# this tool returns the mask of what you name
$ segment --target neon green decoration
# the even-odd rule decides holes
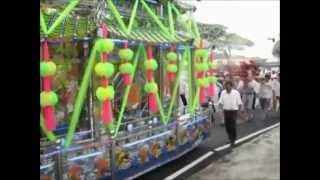
[[[128,28],[127,29],[129,34],[131,32],[134,20],[135,16],[136,18],[136,13],[138,8],[139,0],[135,0],[135,2],[131,15],[129,22]]]
[[[132,50],[128,48],[124,49],[120,49],[119,54],[120,59],[122,59],[130,61],[133,57],[134,54]]]
[[[64,10],[60,15],[55,21],[49,29],[46,34],[48,35],[52,33],[58,25],[60,25],[62,21],[66,18],[73,9],[79,2],[81,0],[70,0],[70,2]]]
[[[100,77],[104,77],[109,78],[113,75],[115,70],[114,69],[114,65],[112,63],[104,62],[100,62],[95,65],[95,73]]]
[[[204,71],[204,72],[208,71],[208,67],[209,68],[207,63],[199,63],[195,64],[195,70],[198,71]]]
[[[109,130],[111,134],[113,134],[115,130],[115,128],[113,122],[109,123],[105,126],[109,129]]]
[[[191,112],[189,113],[194,114],[195,109],[197,106],[199,102],[199,99],[200,89],[198,86],[196,89],[196,96],[193,100],[192,107],[191,108]]]
[[[171,38],[171,36],[167,28],[165,27],[164,26],[157,16],[158,15],[155,15],[153,11],[150,8],[144,1],[144,0],[139,1],[141,2],[146,11],[152,18],[155,22],[159,26],[163,33],[165,33],[168,37],[166,38]]]
[[[186,51],[187,55],[188,67],[188,84],[189,100],[191,102],[193,102],[194,98],[193,100],[193,88],[192,86],[193,82],[192,84],[193,77],[192,66],[193,62],[191,56],[190,47],[187,47]],[[192,106],[188,106],[189,110],[189,112],[192,112]]]
[[[156,95],[157,101],[157,105],[159,109],[160,115],[160,120],[161,120],[163,124],[167,124],[168,122],[167,123],[166,118],[163,108],[159,94],[159,92],[157,92]]]
[[[43,14],[40,10],[40,24],[41,30],[45,33],[43,34],[47,34],[47,28],[43,15]]]
[[[196,39],[200,39],[200,35],[197,24],[194,19],[193,17],[192,19],[192,23],[191,26],[192,24],[192,29],[194,29],[193,33],[194,31],[196,38]]]
[[[96,91],[96,95],[100,102],[101,101],[108,100],[112,100],[114,98],[114,94],[115,94],[113,86],[109,86],[105,87],[98,87]]]
[[[182,64],[185,60],[187,57],[187,52],[188,54],[187,50],[185,50],[182,58],[182,61],[180,61],[180,70],[179,68],[178,72],[175,82],[173,90],[173,94],[171,98],[171,101],[170,101],[168,113],[166,117],[167,117],[166,123],[168,123],[171,119],[170,120],[172,112],[174,103],[176,102],[176,98],[178,94],[177,91],[178,93],[178,89],[180,82],[180,78],[182,70],[181,71]]]
[[[134,70],[134,66],[130,63],[124,63],[120,65],[119,69],[122,74],[130,74],[131,75],[132,74]]]
[[[201,79],[197,79],[197,82],[200,87],[208,87],[210,83],[209,79],[207,78],[199,78]]]
[[[46,62],[47,61],[41,61],[40,64],[40,73],[41,77],[50,76],[54,75],[56,72],[56,64],[54,62],[50,61]]]
[[[168,52],[166,56],[167,60],[172,61],[176,61],[177,59],[177,54],[174,52],[169,52],[169,54]]]
[[[174,4],[171,3],[171,7],[174,12],[175,12],[177,16],[181,16],[181,14],[177,8],[176,8]]]
[[[208,65],[210,69],[216,69],[218,65],[215,61],[213,62],[209,62]]]
[[[208,76],[208,79],[210,83],[215,83],[216,84],[218,80],[219,79],[215,76]]]
[[[178,70],[178,68],[176,64],[167,64],[167,68],[166,68],[168,72],[176,73]]]
[[[81,82],[80,89],[77,95],[75,103],[75,108],[70,120],[70,124],[66,138],[65,148],[70,147],[74,133],[87,93],[91,75],[93,70],[94,69],[97,74],[103,76],[111,76],[114,72],[114,68],[106,68],[105,65],[98,65],[94,66],[95,62],[96,52],[105,52],[109,53],[113,50],[114,46],[111,40],[106,39],[97,40],[91,52],[86,69],[85,70],[83,78]],[[146,88],[148,92],[156,92],[158,106],[160,111],[161,121],[165,124],[167,124],[171,115],[173,107],[176,101],[177,90],[179,85],[180,71],[175,64],[175,67],[171,66],[168,70],[179,72],[174,86],[173,96],[169,106],[168,116],[166,116],[163,110],[156,83],[148,85]],[[172,10],[178,15],[180,15],[174,4],[168,3],[169,23],[170,33],[155,14],[145,2],[141,0],[143,7],[160,28],[162,32],[171,37],[175,32],[172,14]],[[56,27],[60,24],[71,11],[79,2],[79,0],[72,0],[64,11],[60,15],[50,28],[48,31],[43,16],[43,15],[40,11],[40,23],[42,31],[47,35],[52,33]],[[113,138],[117,136],[121,123],[131,86],[131,85],[126,87],[121,106],[120,113],[115,127],[114,124],[109,124],[107,128],[114,129]],[[128,65],[124,64],[118,68],[122,72],[126,72],[131,73],[134,78],[134,76],[137,66],[140,53],[142,53],[147,61],[146,52],[142,44],[140,44],[136,55],[134,59],[134,65],[129,67]],[[139,0],[136,0],[133,9],[130,19],[128,28],[126,27],[119,13],[116,18],[120,26],[125,33],[130,33],[132,28],[139,2]],[[98,88],[96,92],[98,99],[113,98],[114,96],[114,89],[110,90],[111,89],[101,87],[100,89]],[[49,74],[55,71],[54,68],[44,65],[40,65],[40,74]],[[133,53],[126,51],[119,52],[119,56],[123,59],[128,60],[132,59]],[[156,70],[158,66],[156,60],[147,63],[145,62],[146,69]],[[54,96],[42,95],[46,97],[42,100],[42,104],[51,103],[55,101]],[[113,15],[117,15],[117,8],[113,5],[112,0],[107,0],[108,5],[112,10]],[[189,60],[189,64],[191,67],[191,57],[189,48],[187,48],[183,56]],[[168,60],[175,60],[177,59],[176,55],[168,55]],[[191,108],[195,107],[198,98],[196,98]],[[43,128],[41,121],[43,122],[43,118],[41,118],[40,124]],[[191,88],[188,93],[192,92]],[[52,135],[50,139],[54,139]],[[186,61],[180,61],[181,63]]]
[[[56,137],[53,132],[47,130],[44,124],[44,119],[42,113],[40,113],[40,126],[42,130],[50,141],[53,142],[57,141],[56,140]]]
[[[168,11],[169,25],[171,35],[173,36],[175,35],[175,31],[173,17],[172,12],[171,3],[169,0],[167,4]]]
[[[130,84],[127,86],[126,86],[120,110],[117,120],[117,122],[114,133],[112,137],[113,138],[117,137],[121,124],[122,120],[126,105],[127,105],[128,97],[130,90],[132,85]],[[134,63],[134,70],[132,75],[134,78],[135,73],[138,63],[138,59],[140,56],[141,51],[144,50],[144,56],[146,60],[146,55],[145,50],[143,44],[140,44],[138,48],[138,50],[133,61]]]
[[[122,19],[120,14],[113,3],[112,0],[107,0],[108,7],[110,7],[110,9],[115,18],[121,29],[123,31],[127,34],[129,34],[129,33]]]
[[[52,91],[48,92],[44,91],[40,93],[40,105],[41,107],[52,106],[56,105],[58,102],[58,97],[56,93]]]
[[[207,49],[196,49],[195,52],[195,57],[198,58],[204,58],[204,59],[208,57],[208,53],[209,53]]]
[[[144,91],[147,93],[154,93],[158,92],[158,87],[156,83],[154,82],[148,82],[150,83],[146,83],[144,86]]]
[[[114,48],[114,44],[112,40],[110,39],[100,39],[96,41],[97,45],[97,50],[99,53],[103,53],[104,52],[108,53],[112,52],[113,48]]]
[[[41,61],[40,64],[40,74],[42,77],[47,75],[49,70],[49,68],[46,62]]]
[[[156,60],[154,59],[150,59],[152,60],[145,60],[144,62],[144,66],[146,70],[150,70],[154,71],[158,68],[158,64]]]
[[[87,66],[85,70],[83,78],[81,82],[80,89],[77,95],[74,107],[74,110],[71,116],[70,123],[66,139],[65,147],[67,148],[71,145],[74,133],[80,116],[81,110],[83,106],[87,93],[87,92],[89,85],[90,78],[92,73],[95,61],[97,47],[95,46],[98,44],[95,44],[91,52]]]

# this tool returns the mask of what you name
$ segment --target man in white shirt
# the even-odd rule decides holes
[[[219,105],[221,106],[224,111],[224,118],[226,130],[227,133],[232,147],[234,146],[235,141],[237,137],[236,128],[236,123],[238,110],[242,109],[241,108],[242,103],[241,99],[240,94],[237,90],[233,89],[233,85],[231,81],[227,81],[225,84],[225,90],[222,91],[219,101]]]

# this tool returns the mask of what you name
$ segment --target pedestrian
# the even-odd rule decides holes
[[[252,87],[251,80],[249,79],[240,80],[237,89],[239,91],[243,104],[243,111],[240,111],[242,116],[241,116],[243,120],[245,120],[249,121],[253,120],[253,111],[252,111],[254,96],[254,88]]]
[[[274,79],[273,84],[273,95],[274,93],[273,99],[274,97],[273,102],[273,109],[276,111],[280,109],[280,73],[278,73],[278,76]]]
[[[217,113],[216,113],[218,117],[218,119],[222,120],[220,122],[220,126],[224,126],[224,120],[223,109],[219,108],[219,100],[221,96],[221,94],[224,89],[225,78],[223,74],[222,76],[219,76],[217,85],[219,88],[219,92],[216,93],[216,95],[218,95],[216,103],[217,102],[218,102]]]
[[[266,114],[265,118],[269,117],[268,116],[268,113],[271,109],[271,101],[273,97],[272,83],[270,79],[270,74],[266,74],[264,78],[261,83],[259,94],[259,98],[261,107],[262,109]]]
[[[253,78],[250,83],[250,86],[253,88],[254,92],[253,99],[252,109],[255,110],[257,102],[259,92],[260,88],[260,83],[254,78]]]
[[[235,145],[235,141],[237,137],[236,123],[238,110],[242,109],[241,108],[242,103],[241,99],[240,94],[238,91],[233,88],[233,84],[230,80],[225,83],[225,90],[222,91],[221,96],[219,100],[219,104],[223,110],[224,112],[224,118],[226,130],[227,133],[232,147]]]

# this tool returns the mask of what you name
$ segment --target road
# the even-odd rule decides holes
[[[207,142],[201,145],[192,151],[180,158],[154,170],[136,179],[139,180],[160,180],[164,179],[192,162],[208,152],[213,150],[218,147],[222,146],[228,143],[228,139],[225,130],[225,128],[217,125],[211,129],[211,135]],[[255,110],[255,118],[250,122],[246,122],[238,124],[238,138],[240,138],[280,122],[280,113],[271,113],[269,119],[264,121],[264,115],[261,110]],[[212,157],[208,158],[193,168],[185,172],[177,177],[177,179],[185,179],[198,172],[206,167],[210,164],[217,159],[217,155]],[[223,156],[227,152],[221,152],[219,156]]]
[[[215,162],[214,162],[204,169],[187,179],[188,180],[213,180],[211,179],[220,180],[256,180],[260,179],[267,180],[276,180],[280,179],[280,128],[278,127],[250,141],[235,148],[232,153],[225,155]]]

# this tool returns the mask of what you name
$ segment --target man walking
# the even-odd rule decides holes
[[[260,91],[259,95],[260,99],[260,104],[262,109],[265,113],[265,119],[269,118],[268,117],[268,113],[271,109],[272,108],[271,103],[273,96],[274,91],[273,90],[272,86],[273,86],[271,81],[270,78],[270,74],[266,74],[264,80],[263,79],[260,87]]]
[[[233,85],[231,81],[227,81],[225,84],[225,90],[222,91],[221,96],[219,100],[219,104],[222,108],[224,112],[224,118],[226,130],[228,136],[231,143],[231,147],[233,147],[235,143],[236,137],[237,139],[236,124],[238,110],[242,109],[241,108],[242,103],[241,99],[240,94],[237,90],[233,89]]]

